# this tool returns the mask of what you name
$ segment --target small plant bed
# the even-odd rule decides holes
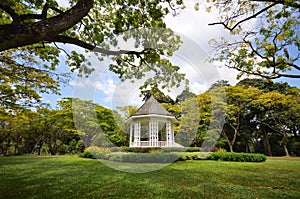
[[[131,152],[118,151],[114,149],[112,150],[108,148],[101,148],[93,146],[85,149],[84,153],[83,153],[82,157],[87,158],[108,160],[112,161],[121,162],[126,162],[149,163],[168,163],[176,161],[197,160],[214,160],[223,161],[246,162],[262,162],[266,160],[266,156],[262,154],[239,153],[223,152],[187,152],[189,151],[183,152],[184,151],[178,152],[179,151],[169,149],[169,151],[167,152],[158,148],[145,148],[133,148]]]

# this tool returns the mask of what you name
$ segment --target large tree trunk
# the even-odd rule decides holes
[[[76,5],[67,11],[56,16],[49,18],[43,19],[37,22],[31,23],[15,23],[3,25],[0,26],[0,51],[2,51],[13,48],[29,45],[43,41],[53,41],[53,37],[54,38],[69,29],[75,25],[85,17],[93,6],[95,0],[79,0]]]
[[[264,144],[266,153],[268,156],[272,156],[271,147],[269,141],[268,135],[266,131],[263,131]]]

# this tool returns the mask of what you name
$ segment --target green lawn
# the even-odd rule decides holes
[[[190,161],[174,163],[160,170],[147,173],[128,173],[115,170],[107,167],[97,160],[79,158],[74,156],[46,157],[39,157],[24,156],[20,157],[0,157],[0,198],[116,198],[254,198],[300,198],[300,158],[287,159],[279,158],[272,158],[265,162],[261,163],[242,163],[214,161]]]

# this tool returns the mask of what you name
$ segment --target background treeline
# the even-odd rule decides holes
[[[248,152],[263,153],[270,156],[275,155],[279,156],[284,155],[300,155],[300,140],[299,136],[300,126],[300,89],[290,86],[286,83],[275,83],[269,80],[257,79],[244,79],[234,86],[230,86],[226,81],[219,81],[211,86],[207,92],[193,97],[189,93],[188,98],[181,102],[181,107],[195,103],[196,98],[200,109],[191,109],[189,114],[185,114],[184,117],[199,117],[200,121],[197,131],[191,145],[200,147],[205,139],[206,144],[209,141],[215,143],[216,150],[222,148],[232,152]],[[176,129],[179,132],[184,131],[190,134],[193,127],[188,125],[184,126],[179,122]],[[173,105],[166,106],[169,110],[175,110]],[[193,118],[184,118],[188,121],[192,121]],[[199,113],[191,113],[194,111],[199,111]],[[177,119],[181,122],[181,116]],[[222,121],[213,121],[217,119]],[[184,99],[184,95],[180,96]],[[221,136],[217,136],[220,132]]]
[[[127,145],[128,141],[127,135],[116,123],[118,117],[122,117],[117,113],[92,102],[75,98],[64,98],[58,102],[58,107],[54,109],[44,107],[34,111],[28,109],[24,109],[9,111],[1,108],[0,131],[0,154],[5,155],[19,155],[32,153],[37,154],[50,155],[72,153],[79,153],[83,152],[86,143],[100,146],[109,146],[113,144],[120,146]],[[112,143],[101,143],[105,140],[100,137],[104,135],[109,138]],[[86,140],[93,140],[93,143],[84,142]],[[80,126],[82,124],[86,125],[84,127]],[[86,115],[91,113],[94,115]],[[82,114],[75,114],[79,112]]]
[[[177,142],[183,144],[188,140],[188,145],[201,147],[204,141],[213,143],[214,148],[208,150],[223,150],[239,152],[263,153],[267,155],[300,155],[300,89],[290,86],[286,83],[275,83],[271,81],[259,79],[244,79],[234,86],[229,85],[226,81],[219,81],[211,86],[209,90],[202,94],[196,95],[187,90],[183,91],[174,101],[158,89],[157,85],[150,90],[141,92],[146,97],[153,94],[160,103],[177,117],[178,121],[174,128]],[[5,155],[40,154],[52,154],[81,153],[85,147],[93,145],[105,147],[122,146],[128,146],[128,127],[125,122],[126,118],[136,111],[136,107],[129,106],[125,107],[117,107],[118,111],[108,109],[90,101],[73,98],[64,98],[57,103],[58,107],[54,109],[47,107],[41,107],[36,110],[25,109],[13,110],[1,108],[0,129],[0,154]],[[214,125],[216,118],[223,121],[216,121],[221,125]],[[196,122],[197,126],[189,125]],[[186,108],[192,103],[192,108]],[[193,108],[196,103],[198,108]]]

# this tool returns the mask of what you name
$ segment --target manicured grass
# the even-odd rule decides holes
[[[300,158],[291,159],[287,159],[272,158],[262,163],[249,163],[233,162],[211,161],[190,161],[174,163],[160,170],[146,173],[129,173],[118,171],[106,166],[97,160],[80,158],[73,156],[47,157],[43,157],[21,156],[23,157],[0,157],[0,198],[300,198]]]

